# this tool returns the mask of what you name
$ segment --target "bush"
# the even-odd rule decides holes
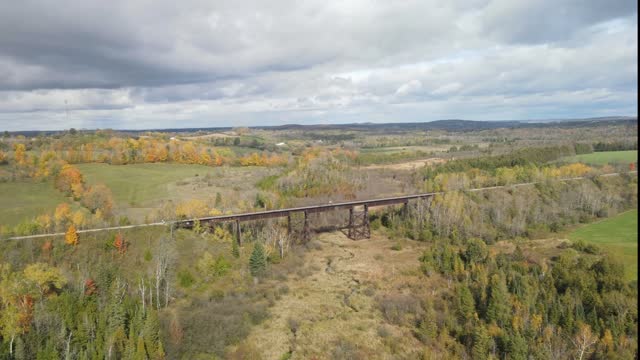
[[[185,269],[178,272],[178,282],[180,286],[184,288],[188,288],[192,286],[195,281],[194,277],[193,276],[189,271]]]
[[[417,316],[422,313],[422,310],[419,299],[412,295],[392,294],[378,298],[378,304],[384,318],[390,323],[398,325],[415,323]]]

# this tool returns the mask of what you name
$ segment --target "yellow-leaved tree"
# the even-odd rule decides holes
[[[66,244],[75,246],[78,242],[78,235],[75,227],[72,223],[72,225],[70,225],[65,235],[65,242]]]

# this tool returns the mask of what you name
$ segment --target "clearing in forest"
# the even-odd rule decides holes
[[[637,210],[631,210],[610,218],[580,227],[569,234],[570,240],[580,240],[597,245],[624,264],[626,278],[630,280],[637,280],[637,274],[638,242],[637,221],[638,211]]]

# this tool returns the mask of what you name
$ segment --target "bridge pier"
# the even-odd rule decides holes
[[[235,220],[236,240],[239,246],[242,246],[241,229],[240,225],[240,221],[237,219]]]
[[[303,235],[303,242],[306,243],[310,240],[310,229],[308,216],[308,212],[306,209],[304,212],[304,216]]]
[[[356,212],[354,207],[349,208],[349,222],[347,230],[347,235],[350,239],[355,240],[370,238],[370,228],[368,210],[369,206],[366,204],[364,204],[362,212]]]

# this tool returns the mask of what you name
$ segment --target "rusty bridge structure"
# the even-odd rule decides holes
[[[218,225],[230,222],[234,223],[234,231],[237,242],[242,246],[242,239],[241,222],[280,218],[287,218],[288,234],[299,233],[303,242],[309,241],[311,234],[309,215],[315,213],[331,212],[338,210],[348,210],[349,215],[347,226],[343,228],[347,236],[353,240],[357,240],[370,238],[369,209],[375,207],[398,205],[403,205],[403,214],[407,214],[410,201],[430,199],[437,195],[447,193],[443,191],[373,199],[359,200],[297,207],[236,214],[214,216],[174,221],[175,226],[183,228],[193,228],[197,222],[204,228],[214,229]],[[510,189],[538,184],[540,182],[529,182],[516,184],[470,189],[460,189],[461,191],[476,192],[500,189]],[[588,178],[582,176],[555,180],[562,182],[583,180]],[[294,218],[298,216],[302,213],[301,225],[295,226]],[[620,172],[598,175],[603,177],[620,176]],[[637,171],[630,171],[625,174],[637,174]]]
[[[301,235],[302,241],[308,241],[311,235],[310,214],[328,212],[339,210],[348,210],[348,223],[343,229],[349,238],[356,240],[369,238],[371,234],[369,220],[369,209],[375,207],[397,205],[404,205],[403,213],[408,213],[408,206],[411,201],[430,199],[437,195],[444,194],[449,191],[444,191],[382,198],[313,205],[272,210],[197,218],[171,221],[165,221],[149,223],[77,230],[77,233],[90,233],[147,227],[162,226],[168,226],[191,229],[198,223],[203,227],[207,227],[212,230],[217,226],[230,223],[234,224],[236,241],[242,245],[242,233],[240,224],[244,222],[280,218],[287,218],[287,227],[289,234],[297,233]],[[461,189],[457,191],[472,192],[487,191],[497,189],[509,189],[540,184],[540,181],[508,185],[469,189]],[[637,175],[637,170],[621,173],[609,173],[586,177],[582,176],[569,178],[555,179],[560,182],[578,181],[598,177],[605,177],[625,175]],[[65,236],[64,232],[52,233],[10,237],[2,240],[20,240],[61,236]]]
[[[354,240],[370,238],[369,209],[373,207],[377,207],[402,204],[406,208],[410,200],[424,199],[431,198],[440,192],[427,193],[384,198],[333,203],[263,211],[228,215],[223,215],[176,221],[176,226],[182,228],[193,228],[198,221],[202,228],[208,228],[212,229],[219,224],[233,222],[237,243],[242,244],[242,239],[240,223],[244,222],[277,218],[287,218],[287,228],[289,233],[300,232],[304,242],[309,241],[311,232],[309,214],[341,210],[348,210],[348,224],[345,228],[347,236]],[[302,224],[295,229],[297,214],[302,214]]]

